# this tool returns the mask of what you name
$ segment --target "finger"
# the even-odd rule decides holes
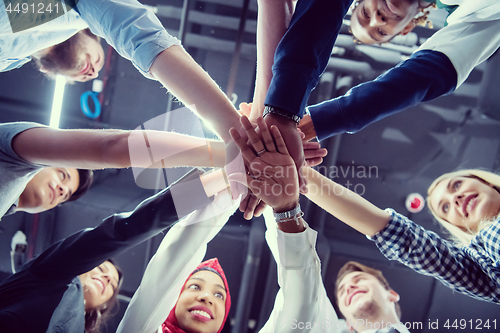
[[[238,132],[235,128],[231,128],[230,130],[230,134],[245,159],[249,162],[250,162],[256,158],[257,156],[253,151],[251,147],[248,145],[246,140],[242,138]]]
[[[271,127],[271,132],[274,139],[276,143],[276,147],[278,152],[285,155],[289,155],[289,153],[283,138],[278,128],[274,125],[272,126]]]
[[[308,158],[306,156],[306,162],[308,167],[311,167],[319,165],[324,162],[322,157]]]
[[[244,197],[241,201],[239,206],[239,210],[243,213],[246,211],[246,207],[247,207],[250,196],[250,194],[248,194],[248,195]]]
[[[249,140],[257,155],[260,155],[261,153],[266,151],[266,148],[260,137],[255,131],[255,130],[250,122],[247,117],[242,117],[241,116],[240,121],[248,136]]]
[[[259,199],[253,195],[250,195],[250,192],[248,196],[250,197],[248,201],[247,207],[246,207],[243,215],[246,220],[251,220],[254,214],[254,211],[260,200],[261,199]]]
[[[238,112],[242,115],[246,115],[245,116],[249,117],[251,112],[251,104],[243,102],[239,104],[240,111]]]
[[[298,131],[301,138],[303,141],[305,138],[305,133],[302,132],[300,128],[297,127],[297,131]]]
[[[266,123],[262,117],[259,117],[257,120],[258,125],[261,132],[261,135],[264,142],[265,147],[268,152],[275,152],[276,148],[275,143],[272,136]]]
[[[257,206],[254,211],[254,216],[257,217],[261,216],[267,206],[267,204],[263,201],[261,200]]]
[[[309,141],[305,142],[302,142],[302,143],[304,150],[307,149],[320,149],[321,147],[321,146],[319,142],[314,142]]]
[[[327,155],[328,151],[324,148],[313,149],[309,149],[306,147],[304,147],[304,155],[306,160],[318,157],[324,157]]]

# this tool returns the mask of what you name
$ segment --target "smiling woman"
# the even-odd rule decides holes
[[[200,264],[187,279],[182,289],[176,304],[163,324],[162,329],[163,333],[190,333],[194,332],[203,333],[219,333],[222,329],[229,313],[231,302],[228,284],[224,273],[217,259],[213,258]]]
[[[0,284],[0,333],[38,332],[80,332],[91,333],[98,332],[104,314],[111,311],[121,280],[121,274],[114,264],[108,259],[156,235],[188,214],[211,203],[206,193],[200,170],[194,170],[174,184],[139,204],[134,211],[110,216],[95,228],[84,229],[52,245],[40,255],[23,266],[16,274],[12,275]],[[189,205],[178,211],[174,202],[174,197],[180,201],[190,201]],[[223,183],[217,191],[223,190],[227,185]],[[189,217],[185,221],[194,223]]]
[[[436,179],[431,185],[428,190],[428,196],[427,200],[429,209],[439,223],[448,230],[456,242],[461,245],[468,245],[473,238],[483,229],[489,226],[491,222],[500,212],[500,176],[494,173],[483,170],[475,169],[467,169],[444,174]]]

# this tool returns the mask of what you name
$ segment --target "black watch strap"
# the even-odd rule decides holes
[[[291,113],[287,111],[281,110],[283,109],[278,109],[272,106],[268,105],[266,105],[264,109],[263,116],[264,118],[269,114],[277,115],[282,116],[293,121],[298,124],[300,122],[301,118],[297,115]]]

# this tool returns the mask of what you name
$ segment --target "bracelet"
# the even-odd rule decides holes
[[[297,125],[299,123],[301,119],[299,116],[289,112],[275,108],[275,107],[268,105],[266,105],[264,109],[263,116],[263,118],[270,114],[278,115],[294,121]]]
[[[299,218],[301,218],[304,214],[301,210],[300,204],[298,203],[296,207],[293,209],[285,212],[279,213],[275,213],[273,210],[273,214],[275,218],[277,223],[284,223],[293,220],[299,225]]]

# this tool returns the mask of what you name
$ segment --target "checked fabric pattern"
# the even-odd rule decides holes
[[[443,239],[435,233],[427,230],[400,214],[391,209],[387,209],[392,218],[387,227],[375,235],[372,239],[382,253],[390,260],[397,260],[419,273],[434,277],[452,289],[477,299],[500,304],[500,219],[480,232],[467,247],[458,247],[451,242]]]

